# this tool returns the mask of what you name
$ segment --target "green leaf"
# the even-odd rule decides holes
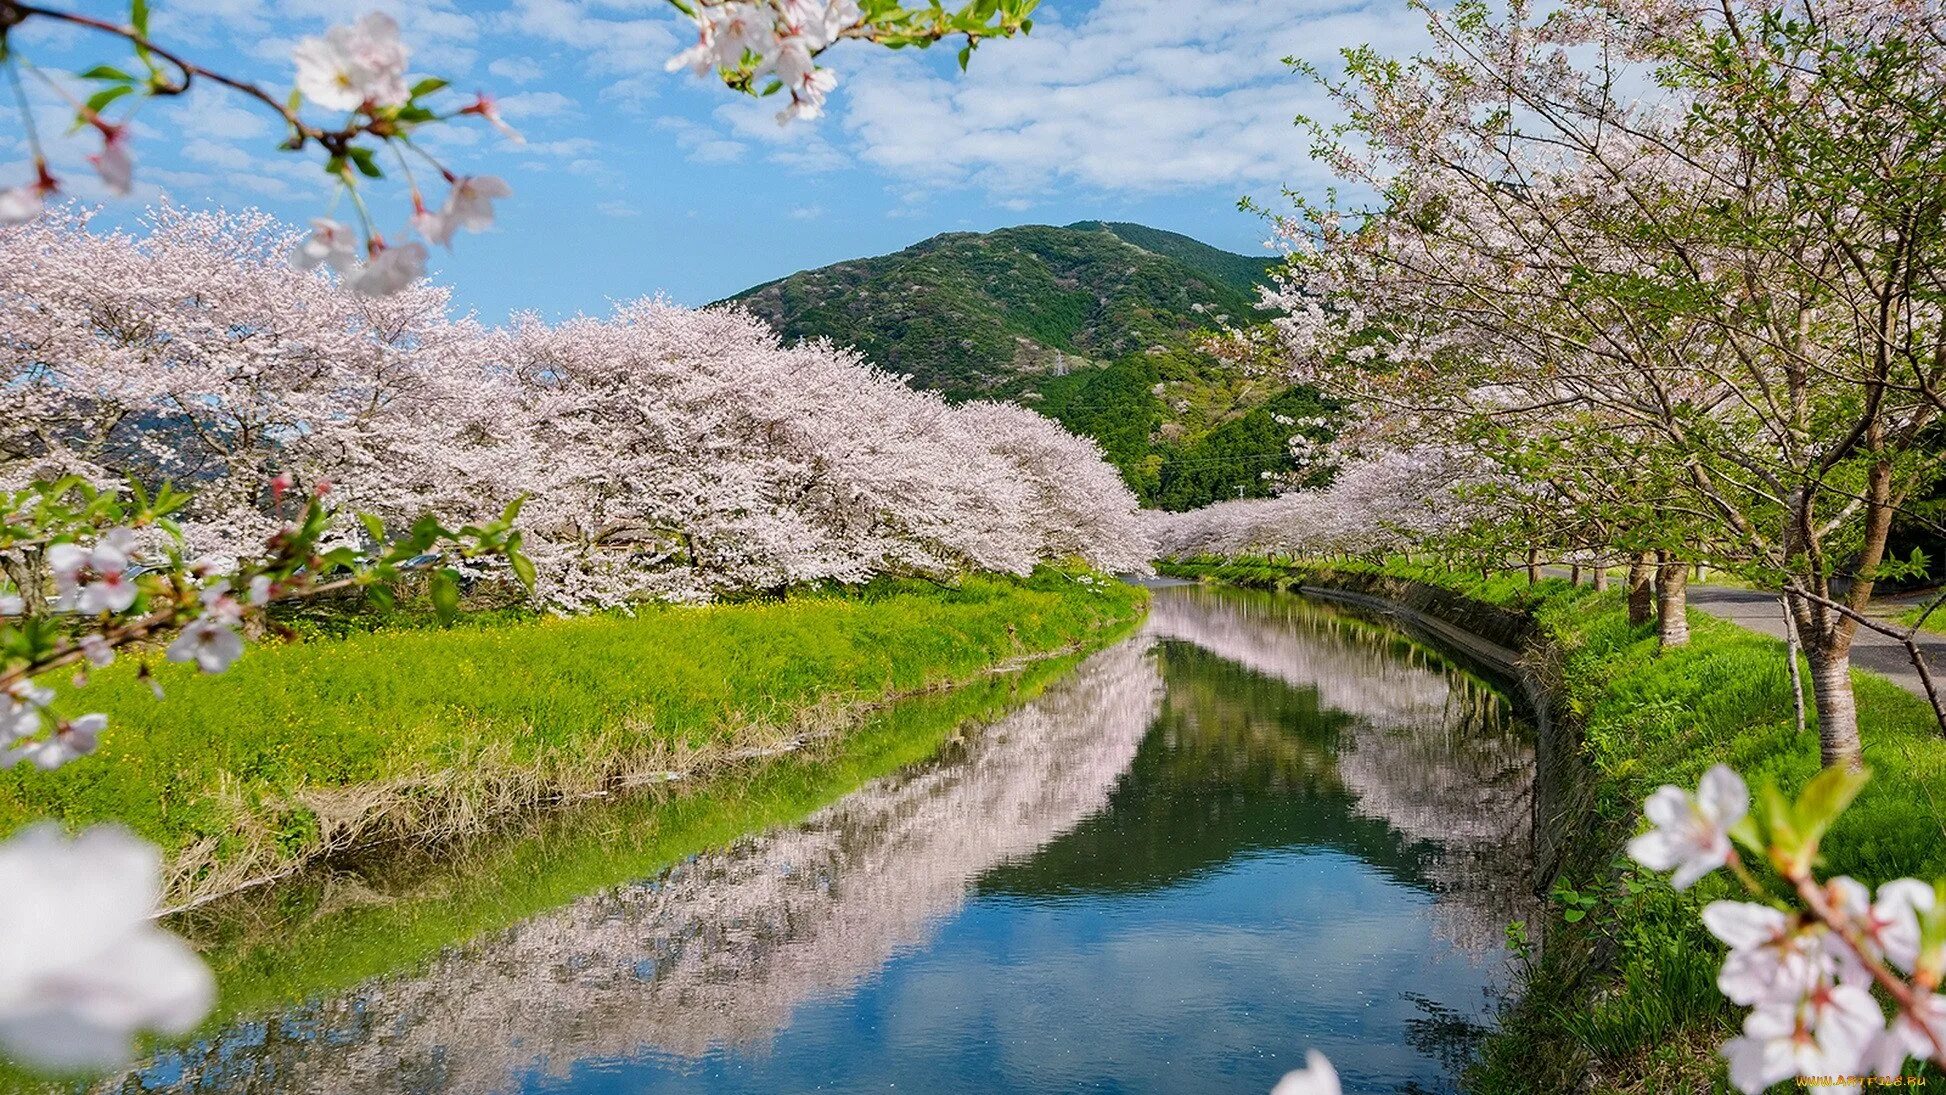
[[[376,163],[374,153],[368,148],[360,146],[347,147],[347,154],[360,173],[367,177],[377,179],[383,177],[383,172]]]
[[[1729,829],[1729,835],[1734,842],[1755,856],[1761,857],[1766,853],[1761,833],[1754,817],[1747,814]]]
[[[450,569],[443,569],[433,573],[430,591],[431,600],[436,613],[442,622],[449,623],[457,617],[459,606],[459,589],[456,575]]]
[[[366,513],[360,513],[356,516],[375,545],[383,544],[385,540],[385,532],[382,520],[374,515]]]
[[[1808,846],[1814,847],[1823,834],[1856,797],[1870,778],[1869,770],[1837,765],[1822,771],[1808,783],[1800,795],[1794,809],[1796,827]]]
[[[136,80],[135,77],[115,67],[106,65],[97,65],[79,74],[79,79],[113,81],[133,84]]]
[[[508,560],[517,578],[525,589],[532,591],[536,584],[537,579],[536,568],[530,559],[525,555],[516,551],[511,551],[508,556]]]
[[[387,585],[373,585],[368,588],[367,593],[372,602],[382,610],[389,611],[396,607],[396,597],[394,593]]]
[[[416,82],[410,89],[409,98],[415,99],[438,91],[450,86],[448,81],[435,77],[428,77]]]
[[[131,0],[130,24],[137,34],[144,38],[148,37],[149,15],[149,5],[147,0]]]
[[[1585,918],[1587,914],[1585,910],[1578,908],[1568,908],[1563,914],[1563,919],[1567,922],[1572,923],[1577,922]]]
[[[116,100],[133,92],[134,88],[127,84],[117,84],[99,90],[86,100],[83,115],[84,121],[90,116],[98,116],[103,109]]]

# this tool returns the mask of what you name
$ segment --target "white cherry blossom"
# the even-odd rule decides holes
[[[1774,1006],[1753,1010],[1745,1019],[1742,1035],[1724,1044],[1722,1052],[1728,1063],[1732,1085],[1747,1095],[1759,1095],[1773,1085],[1798,1076],[1854,1075],[1861,1055],[1840,1044],[1835,1057],[1793,1006]],[[1855,1086],[1820,1089],[1829,1093],[1858,1090]]]
[[[1734,1003],[1750,1006],[1782,1000],[1796,1002],[1828,978],[1834,967],[1832,956],[1821,943],[1821,932],[1809,930],[1776,908],[1752,903],[1720,901],[1708,905],[1701,914],[1705,926],[1719,939],[1732,948],[1718,977],[1718,988]]]
[[[170,662],[194,662],[204,673],[221,673],[243,653],[243,640],[236,630],[227,622],[212,615],[205,615],[186,625],[167,649],[166,656]]]
[[[493,200],[512,196],[511,187],[501,178],[494,176],[462,177],[455,181],[444,206],[437,214],[423,214],[423,221],[414,224],[429,242],[448,247],[459,228],[479,232],[491,227],[494,220]]]
[[[669,60],[666,66],[670,72],[688,67],[698,75],[707,75],[719,68],[733,68],[742,62],[746,52],[762,56],[775,51],[777,14],[766,4],[732,2],[702,9],[698,14],[698,40],[696,44]]]
[[[0,756],[0,768],[10,767],[22,760],[27,760],[43,770],[53,770],[94,751],[99,744],[99,736],[109,723],[105,714],[93,713],[71,720],[59,722],[47,736]]]
[[[79,645],[87,661],[96,668],[104,668],[115,660],[115,651],[99,633],[89,633],[81,637]]]
[[[291,264],[302,271],[325,266],[345,276],[357,267],[356,235],[346,226],[330,219],[316,218],[311,221],[313,231],[292,253]]]
[[[1862,900],[1865,891],[1862,885],[1849,878],[1834,879],[1832,884],[1842,890],[1845,909],[1854,916],[1868,939],[1893,966],[1903,972],[1911,973],[1918,958],[1921,940],[1920,917],[1934,909],[1936,894],[1933,887],[1913,879],[1901,879],[1879,886],[1876,900],[1866,906]]]
[[[103,130],[103,148],[89,158],[107,190],[116,196],[125,196],[131,192],[133,180],[133,161],[124,126],[105,126]]]
[[[120,613],[131,607],[139,592],[128,571],[134,539],[133,533],[126,529],[115,529],[105,534],[91,547],[68,543],[54,545],[48,549],[47,562],[53,573],[64,604],[83,614]]]
[[[379,297],[395,295],[424,276],[428,255],[425,245],[415,242],[382,247],[367,263],[350,274],[346,280],[347,286],[360,295]]]
[[[1920,1017],[1903,1014],[1895,1018],[1889,1029],[1869,1047],[1867,1064],[1877,1075],[1888,1076],[1900,1073],[1908,1057],[1934,1061],[1946,1066],[1946,1059],[1940,1059],[1935,1049],[1935,1040],[1946,1044],[1946,995],[1933,994],[1920,998]]]
[[[151,922],[160,893],[160,853],[119,827],[98,826],[70,839],[51,823],[28,828],[0,844],[0,1050],[31,1066],[59,1069],[106,1067],[129,1058],[136,1033],[147,1029],[178,1036],[192,1029],[213,1006],[215,985],[207,968],[189,947]]]
[[[42,729],[45,709],[54,698],[54,692],[45,688],[23,683],[9,690],[0,702],[0,746],[10,745],[14,742],[33,736]]]
[[[41,216],[45,209],[45,191],[37,184],[27,184],[0,191],[0,225],[15,225],[29,222]]]
[[[291,54],[297,66],[297,89],[309,100],[326,109],[352,111],[369,103],[376,106],[399,106],[409,99],[409,89],[406,83],[407,51],[399,39],[397,24],[390,16],[375,12],[366,15],[353,25],[332,27],[324,36],[303,39]]]
[[[1665,784],[1646,801],[1645,813],[1654,828],[1628,842],[1629,855],[1656,872],[1674,869],[1672,884],[1678,889],[1685,889],[1706,874],[1726,864],[1733,852],[1728,832],[1749,812],[1749,791],[1741,778],[1726,766],[1717,764],[1706,772],[1696,793]]]
[[[1307,1067],[1287,1073],[1272,1090],[1271,1095],[1341,1095],[1341,1084],[1336,1070],[1325,1056],[1316,1050],[1309,1050],[1307,1054]]]

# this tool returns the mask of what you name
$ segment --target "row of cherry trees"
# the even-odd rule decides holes
[[[1022,572],[1046,557],[1138,566],[1147,557],[1128,494],[1092,447],[1024,410],[989,404],[950,409],[826,344],[787,348],[749,317],[646,302],[553,328],[529,318],[501,331],[447,318],[447,295],[420,284],[429,248],[490,227],[505,181],[456,171],[414,138],[444,123],[483,120],[517,141],[488,95],[454,99],[444,78],[416,73],[395,20],[376,12],[295,43],[290,91],[207,67],[150,32],[150,0],[129,0],[126,21],[19,0],[0,0],[0,69],[14,93],[29,164],[0,198],[0,764],[57,768],[93,753],[106,717],[72,713],[45,681],[72,670],[74,685],[137,645],[218,673],[244,652],[242,633],[274,603],[363,588],[378,596],[409,569],[430,574],[433,605],[450,616],[464,574],[503,572],[554,608],[580,608],[902,573],[944,575],[968,567]],[[135,1031],[186,1032],[210,1010],[215,984],[201,960],[151,921],[160,891],[156,849],[110,825],[69,838],[47,823],[0,844],[0,1051],[40,1068],[98,1067],[127,1058]],[[62,189],[25,93],[32,80],[72,106],[74,129],[100,142],[90,162],[107,193],[127,195],[138,173],[133,111],[213,83],[275,116],[283,151],[319,157],[354,225],[319,217],[303,240],[258,215],[154,214],[146,235],[88,232],[85,217],[54,205]],[[1037,0],[973,0],[908,7],[894,0],[668,0],[696,26],[695,46],[667,61],[754,96],[779,96],[779,123],[818,114],[837,79],[821,58],[846,39],[899,49],[959,40],[961,65],[983,41],[1029,32]],[[88,36],[128,54],[68,75],[35,64],[42,47]],[[391,239],[375,194],[394,170],[410,203]],[[417,179],[436,177],[448,190],[429,199]]]
[[[1946,79],[1946,43],[1937,6],[1885,0],[1583,0],[1542,10],[1471,3],[1426,12],[1431,48],[1408,60],[1352,49],[1343,77],[1320,78],[1343,119],[1310,126],[1319,157],[1356,191],[1380,196],[1370,209],[1302,200],[1280,227],[1292,253],[1278,292],[1277,338],[1295,372],[1364,411],[1350,443],[1368,448],[1438,446],[1469,454],[1477,475],[1501,485],[1492,520],[1464,522],[1474,542],[1496,529],[1514,554],[1533,546],[1655,565],[1673,597],[1686,561],[1727,569],[1783,596],[1810,663],[1825,760],[1857,764],[1860,748],[1848,650],[1875,582],[1903,566],[1885,556],[1892,521],[1939,476],[1942,451],[1931,439],[1946,393]]]
[[[1115,570],[1140,567],[1149,555],[1135,522],[1135,500],[1092,444],[1031,411],[993,403],[951,406],[823,342],[786,347],[761,323],[734,309],[693,310],[654,300],[619,306],[611,316],[550,324],[528,315],[501,329],[449,318],[448,292],[421,284],[382,298],[345,293],[328,276],[292,267],[296,236],[261,214],[192,213],[163,208],[143,234],[89,230],[81,218],[57,214],[0,235],[0,323],[11,335],[0,351],[0,490],[68,474],[102,485],[172,482],[192,493],[177,518],[192,556],[235,560],[257,551],[282,520],[269,505],[278,476],[332,483],[341,504],[396,522],[430,511],[452,525],[490,518],[521,497],[525,552],[536,568],[536,596],[558,609],[612,606],[643,598],[692,600],[822,582],[857,583],[888,573],[946,577],[965,569],[1024,573],[1043,561],[1073,557]],[[36,610],[53,584],[20,553],[6,553],[12,587]]]

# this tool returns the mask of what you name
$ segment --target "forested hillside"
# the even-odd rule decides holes
[[[1182,235],[1136,224],[1086,221],[1064,227],[1024,226],[985,233],[947,233],[891,255],[847,261],[767,283],[732,298],[778,328],[788,339],[825,338],[857,348],[876,364],[954,399],[1003,398],[1042,410],[1077,432],[1095,437],[1145,504],[1188,509],[1217,499],[1266,494],[1274,478],[1292,471],[1286,445],[1297,421],[1321,412],[1314,396],[1217,360],[1202,345],[1214,330],[1257,321],[1256,299],[1270,260],[1227,252]]]

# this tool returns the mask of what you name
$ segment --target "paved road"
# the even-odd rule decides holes
[[[1750,590],[1708,585],[1691,585],[1687,591],[1691,607],[1780,639],[1786,637],[1782,611],[1775,596]],[[1853,668],[1868,670],[1889,678],[1910,692],[1924,697],[1923,684],[1905,648],[1898,640],[1860,626],[1852,650]],[[1946,679],[1946,638],[1921,632],[1916,637],[1936,682]]]

